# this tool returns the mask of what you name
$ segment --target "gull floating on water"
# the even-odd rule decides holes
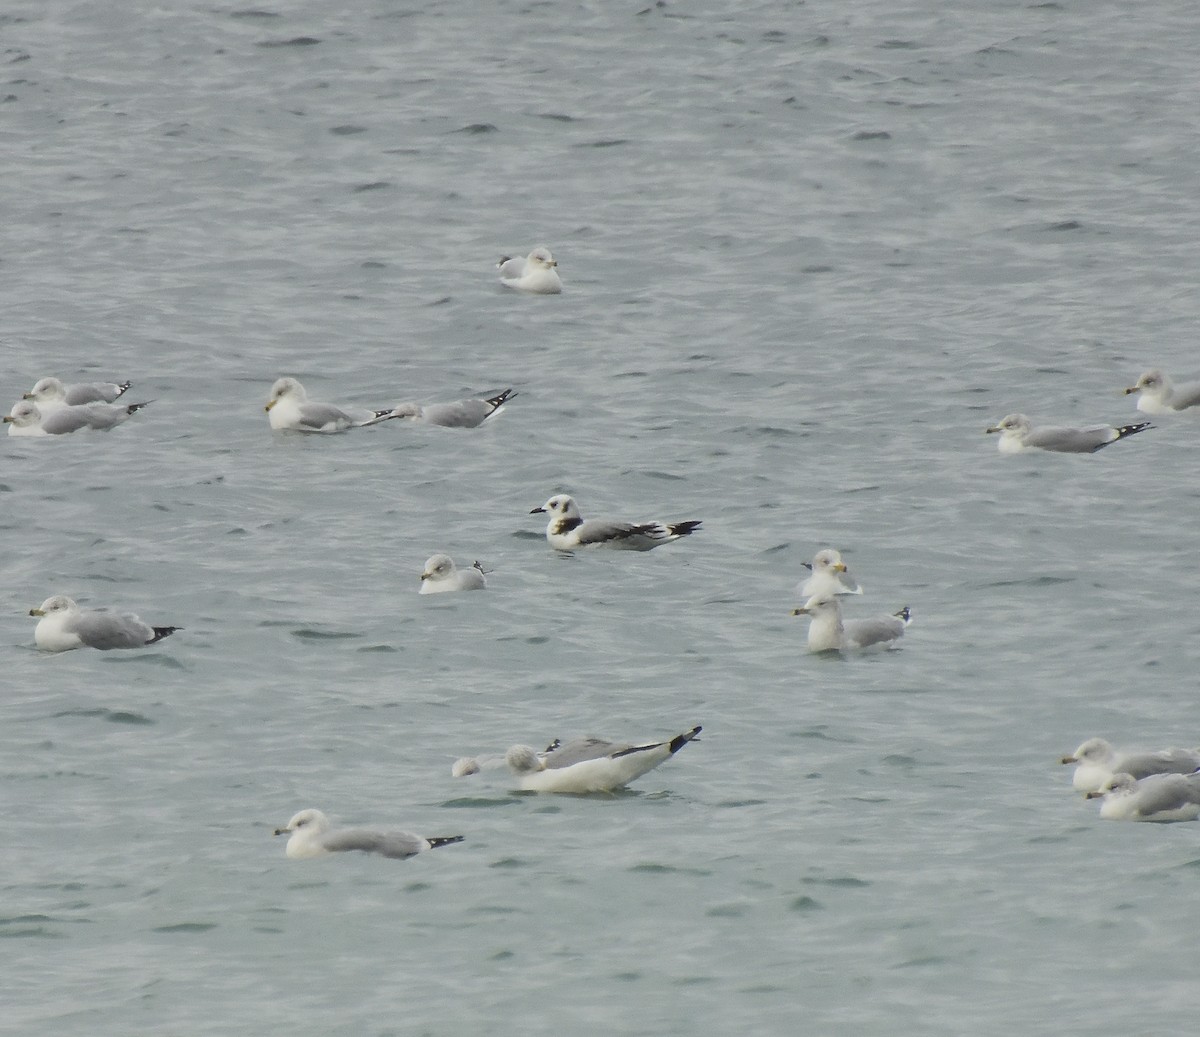
[[[526,745],[515,745],[506,752],[504,760],[522,790],[545,792],[574,793],[610,792],[623,787],[657,767],[698,736],[702,728],[697,726],[666,741],[646,744],[617,743],[595,738],[582,738],[563,743],[556,741],[541,753]],[[488,758],[464,758],[453,764],[452,773],[456,777],[475,773],[495,762]]]
[[[332,404],[309,401],[305,389],[297,379],[283,376],[273,384],[265,407],[271,428],[277,430],[293,430],[317,433],[335,433],[354,427],[368,426],[397,416],[392,409],[374,410],[363,408],[341,408]]]
[[[428,850],[463,841],[463,836],[439,837],[424,837],[402,830],[383,830],[355,828],[332,831],[328,817],[318,809],[305,809],[295,814],[284,828],[275,829],[274,835],[290,834],[285,851],[287,857],[293,859],[308,859],[338,852],[359,851],[378,854],[395,859],[407,859]]]
[[[1033,449],[1061,452],[1092,453],[1112,443],[1152,427],[1149,422],[1120,426],[1100,425],[1083,428],[1048,426],[1035,429],[1029,418],[1022,414],[1007,415],[998,425],[986,429],[986,433],[1000,433],[999,451],[1003,453],[1015,453]]]
[[[3,417],[3,423],[9,424],[8,435],[13,436],[42,437],[68,434],[87,428],[99,431],[108,431],[127,420],[135,412],[147,406],[148,402],[125,405],[116,405],[98,402],[75,406],[59,405],[44,413],[33,401],[23,400],[13,407],[11,413]]]
[[[29,614],[40,618],[35,628],[35,641],[40,651],[59,652],[85,647],[103,650],[140,648],[157,642],[182,628],[171,626],[156,627],[145,623],[135,614],[109,612],[105,610],[83,609],[69,597],[58,595],[46,599],[41,606],[30,610]]]
[[[504,256],[498,263],[501,283],[505,286],[537,294],[556,294],[562,292],[562,283],[556,270],[557,263],[547,246],[536,246],[526,258]]]
[[[1200,381],[1175,386],[1167,375],[1160,370],[1154,369],[1143,373],[1134,386],[1124,389],[1125,396],[1141,392],[1136,406],[1139,411],[1150,414],[1161,414],[1174,413],[1200,404]]]
[[[1118,751],[1104,738],[1092,738],[1083,742],[1072,754],[1062,757],[1062,765],[1076,764],[1071,783],[1075,789],[1084,793],[1098,792],[1107,780],[1117,773],[1127,773],[1137,780],[1154,774],[1171,773],[1191,773],[1200,768],[1200,750],[1173,748],[1156,751]]]
[[[1156,822],[1190,821],[1200,817],[1200,776],[1179,774],[1154,774],[1139,780],[1127,773],[1116,773],[1107,780],[1099,791],[1088,792],[1086,798],[1103,798],[1099,817],[1108,820]]]
[[[472,567],[466,570],[458,570],[451,558],[444,554],[436,554],[428,559],[421,574],[420,594],[427,594],[486,589],[485,571],[480,561],[475,561]]]
[[[531,514],[547,513],[552,516],[546,530],[546,537],[551,546],[560,551],[571,551],[577,548],[591,546],[630,550],[645,551],[689,535],[696,531],[702,523],[699,519],[670,524],[658,522],[632,523],[599,519],[584,521],[574,499],[567,495],[554,495],[542,505],[531,510]]]
[[[131,387],[131,382],[115,383],[96,382],[66,385],[57,377],[47,377],[39,380],[30,391],[23,394],[23,398],[35,402],[44,413],[54,407],[67,405],[76,406],[94,402],[113,403]]]
[[[808,635],[808,647],[811,652],[839,651],[897,647],[897,643],[912,619],[908,605],[889,616],[843,622],[840,603],[836,594],[811,599],[803,606],[792,611],[793,616],[806,615],[811,618]]]
[[[449,403],[422,405],[410,402],[399,404],[386,416],[395,418],[408,419],[416,422],[447,427],[473,428],[479,426],[506,402],[518,394],[509,388],[494,396],[484,399],[467,399]]]
[[[807,599],[818,596],[823,597],[833,595],[862,594],[862,588],[849,573],[840,553],[834,549],[824,549],[817,552],[811,563],[802,563],[813,573],[797,587],[799,595]]]

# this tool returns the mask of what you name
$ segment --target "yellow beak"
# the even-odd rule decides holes
[[[47,615],[42,609],[38,608],[34,608],[29,610],[29,615],[41,617]]]
[[[267,413],[270,411],[277,401],[273,400],[266,404],[264,409]]]

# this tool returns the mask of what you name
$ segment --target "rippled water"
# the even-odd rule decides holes
[[[1187,5],[932,3],[457,4],[86,5],[52,2],[11,8],[3,24],[7,145],[3,384],[13,400],[39,376],[129,378],[152,405],[111,434],[6,441],[0,492],[8,608],[3,744],[5,1033],[579,1034],[1188,1032],[1195,1010],[1191,903],[1200,873],[1195,827],[1101,824],[1054,761],[1090,734],[1140,746],[1200,743],[1190,719],[1196,679],[1197,419],[1184,414],[1095,456],[1000,456],[982,429],[1012,410],[1080,424],[1133,418],[1121,391],[1146,366],[1197,374],[1195,145],[1200,27]],[[704,738],[620,796],[548,798],[449,778],[453,757],[580,734],[665,737],[700,723]],[[296,374],[316,397],[372,406],[518,388],[505,414],[473,433],[386,425],[318,439],[271,434],[261,409],[271,380]],[[834,661],[804,653],[804,621],[788,616],[804,558],[838,545],[868,593],[846,605],[857,614],[914,609],[902,651]],[[394,823],[467,841],[405,864],[357,855],[294,864],[269,833],[305,805],[346,823]],[[56,592],[185,628],[145,652],[37,654],[27,609]],[[569,491],[589,516],[704,520],[699,535],[646,555],[554,555],[529,508]],[[523,297],[495,285],[493,262],[544,241],[555,250],[567,290],[560,297]],[[435,550],[495,569],[486,594],[419,598],[417,574]]]

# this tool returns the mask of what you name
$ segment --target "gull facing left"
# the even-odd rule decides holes
[[[428,850],[463,841],[464,836],[438,837],[425,837],[403,830],[387,830],[360,828],[351,828],[338,831],[332,830],[328,817],[320,810],[310,808],[297,812],[285,826],[274,831],[275,836],[286,834],[290,835],[285,851],[287,857],[293,859],[308,859],[338,852],[359,851],[378,854],[395,859],[407,859]]]
[[[531,510],[531,514],[547,513],[552,517],[546,529],[546,537],[552,547],[560,551],[570,551],[582,547],[601,547],[629,550],[646,551],[691,534],[701,526],[701,520],[691,520],[670,524],[658,522],[634,523],[601,519],[584,520],[573,497],[563,494],[553,496],[542,505]]]

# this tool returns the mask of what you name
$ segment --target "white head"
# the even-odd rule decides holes
[[[36,404],[28,400],[23,400],[14,405],[9,415],[4,416],[3,423],[10,423],[19,428],[27,427],[38,424],[41,420],[42,416],[40,411]]]
[[[24,399],[42,403],[64,401],[66,396],[66,390],[64,384],[56,377],[47,377],[38,381],[31,390],[23,395]]]
[[[545,763],[532,747],[525,745],[515,745],[506,750],[505,761],[510,770],[516,774],[534,773],[544,769]]]
[[[995,426],[986,429],[986,433],[999,433],[1018,436],[1028,433],[1033,428],[1029,418],[1023,414],[1010,414]]]
[[[46,599],[39,608],[30,609],[30,615],[41,617],[67,614],[78,610],[78,606],[74,600],[64,595],[57,595]]]
[[[292,817],[286,826],[275,830],[274,835],[302,833],[319,835],[329,830],[330,824],[326,815],[320,810],[309,808],[298,812]]]
[[[549,249],[545,246],[539,245],[530,252],[527,258],[527,265],[536,269],[550,269],[556,267],[557,263]]]
[[[297,403],[302,403],[306,401],[307,397],[306,391],[299,381],[291,377],[280,377],[272,386],[268,402],[264,410],[269,411],[284,398],[290,399]]]
[[[1105,764],[1111,761],[1115,755],[1113,748],[1109,742],[1102,738],[1093,738],[1085,741],[1070,755],[1062,758],[1061,763],[1066,764]]]
[[[828,615],[840,615],[841,607],[837,597],[833,595],[820,595],[809,599],[803,606],[792,610],[792,616],[807,615],[815,619]]]
[[[841,573],[847,572],[847,568],[842,559],[840,552],[834,549],[823,549],[814,556],[810,568],[816,573],[831,571]]]
[[[1144,391],[1153,394],[1161,392],[1168,385],[1168,380],[1161,370],[1153,369],[1141,374],[1136,384],[1123,392],[1127,395],[1140,391]]]
[[[473,757],[464,757],[455,761],[452,767],[452,777],[462,777],[478,773],[482,770],[478,760]]]
[[[454,562],[447,554],[436,554],[426,561],[421,577],[422,582],[428,580],[435,582],[447,579],[455,573],[456,569]]]
[[[564,494],[560,494],[551,497],[541,506],[531,510],[531,514],[540,513],[548,513],[557,520],[579,517],[579,510],[573,498]]]
[[[1137,789],[1137,780],[1131,775],[1127,773],[1115,773],[1101,787],[1098,791],[1087,793],[1085,798],[1098,798],[1110,795],[1122,796],[1131,794]]]
[[[423,415],[423,409],[421,405],[411,402],[406,402],[398,405],[392,410],[392,415],[397,418],[419,420]]]

